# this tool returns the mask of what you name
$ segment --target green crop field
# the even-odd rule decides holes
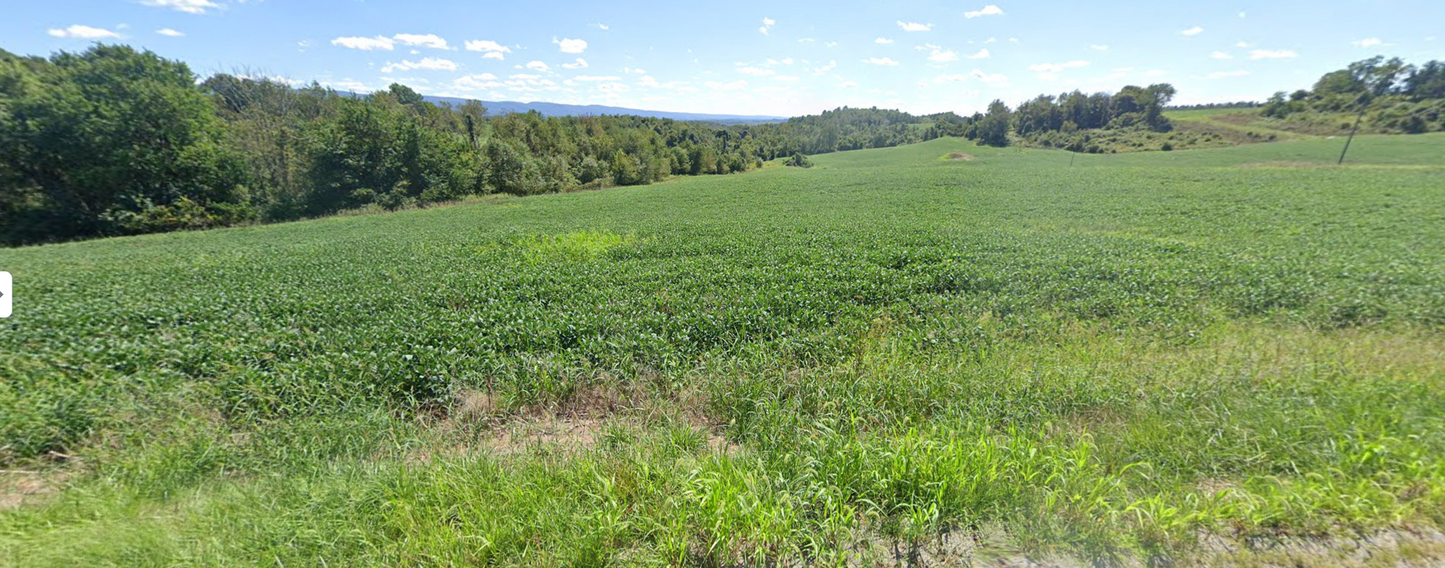
[[[1360,136],[1345,167],[1333,166],[1343,140],[1314,139],[1217,149],[1108,155],[978,147],[959,139],[814,157],[814,169],[769,166],[745,175],[692,177],[655,185],[525,198],[492,197],[456,206],[262,226],[0,250],[0,269],[14,274],[14,313],[0,331],[0,564],[12,566],[281,566],[924,565],[1051,558],[1103,563],[1370,564],[1445,559],[1445,163],[1445,135]],[[1396,545],[1361,559],[1351,543],[1375,534]]]

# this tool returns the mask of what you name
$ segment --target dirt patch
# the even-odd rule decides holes
[[[1190,555],[1191,561],[1185,564],[1204,566],[1282,566],[1306,568],[1322,567],[1413,567],[1440,566],[1445,557],[1445,534],[1435,529],[1388,529],[1314,538],[1300,537],[1253,537],[1241,539],[1212,535],[1201,535],[1199,555]]]
[[[955,152],[950,154],[945,157],[948,161],[949,160],[974,161],[976,158],[971,154]]]
[[[69,475],[65,472],[16,470],[0,470],[0,511],[15,509],[45,501],[59,492]]]

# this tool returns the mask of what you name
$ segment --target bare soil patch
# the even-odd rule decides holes
[[[965,153],[954,152],[946,156],[946,159],[950,160],[973,161],[976,159],[973,155]]]

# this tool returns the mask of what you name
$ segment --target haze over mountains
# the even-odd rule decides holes
[[[787,117],[694,113],[647,110],[599,105],[574,105],[546,102],[478,101],[488,109],[488,114],[499,115],[514,113],[524,113],[535,110],[545,116],[629,115],[687,121],[708,121],[712,122],[750,124],[787,121]],[[447,97],[425,96],[425,100],[435,103],[445,102],[457,106],[469,99]]]

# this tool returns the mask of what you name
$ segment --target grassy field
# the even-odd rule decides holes
[[[1445,557],[1445,275],[1445,135],[1358,138],[1349,166],[1333,167],[1341,141],[1319,139],[1183,152],[1100,155],[979,147],[957,140],[814,157],[814,169],[771,167],[746,175],[681,179],[663,184],[256,227],[0,250],[0,268],[15,275],[15,315],[0,325],[0,564],[15,566],[705,565],[883,565],[1056,558],[1105,563],[1391,563]],[[1341,541],[1386,534],[1395,545],[1363,559]],[[1327,543],[1298,550],[1252,546],[1262,542]]]

